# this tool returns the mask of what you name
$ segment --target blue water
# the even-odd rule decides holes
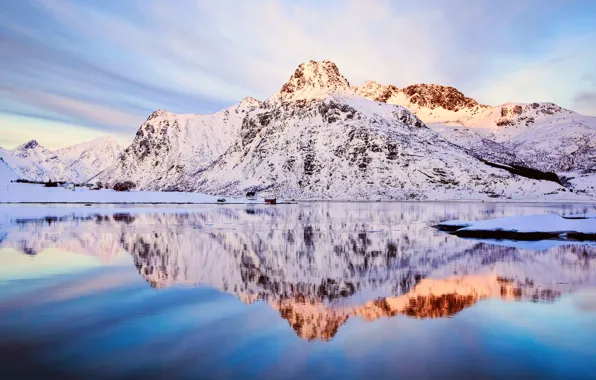
[[[0,210],[0,343],[0,378],[48,377],[53,378],[532,378],[596,378],[596,249],[587,243],[532,249],[509,242],[481,242],[457,238],[430,227],[445,219],[475,219],[514,214],[582,212],[583,205],[539,205],[408,203],[312,203],[297,205],[259,206],[198,206],[182,210],[174,208],[79,208],[7,207]]]

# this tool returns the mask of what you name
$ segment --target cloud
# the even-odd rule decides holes
[[[586,91],[578,93],[573,99],[574,108],[579,112],[590,115],[596,115],[596,89],[593,91]]]
[[[106,135],[106,133],[80,124],[65,123],[63,120],[53,121],[46,119],[4,113],[0,111],[0,147],[7,149],[12,149],[25,142],[34,139],[38,141],[41,145],[49,149],[55,149],[62,148],[77,143],[94,139]],[[131,134],[109,133],[113,136],[124,146],[130,143],[132,139]]]
[[[133,133],[144,120],[143,116],[126,113],[113,108],[66,97],[55,94],[29,90],[13,89],[0,87],[0,94],[8,95],[13,99],[20,100],[30,105],[36,106],[54,113],[60,114],[83,123],[119,127],[123,129],[130,129]]]
[[[581,78],[596,74],[593,64],[596,54],[586,47],[596,44],[593,29],[596,5],[581,1],[569,3],[556,0],[452,1],[361,0],[301,1],[270,0],[261,2],[189,0],[170,1],[134,0],[102,3],[70,0],[23,0],[10,3],[0,15],[0,84],[12,90],[0,95],[0,110],[16,115],[26,115],[90,127],[111,133],[131,133],[142,119],[158,108],[184,113],[217,111],[250,95],[262,100],[277,91],[300,63],[309,59],[329,59],[337,63],[343,74],[355,85],[370,79],[402,86],[417,83],[437,83],[455,86],[468,95],[491,104],[513,101],[529,102],[547,99],[572,108],[576,94],[590,90]]]

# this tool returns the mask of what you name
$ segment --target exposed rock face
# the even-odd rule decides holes
[[[374,81],[367,81],[363,86],[357,87],[357,93],[362,96],[368,99],[379,102],[387,103],[390,98],[397,96],[400,92],[399,88],[393,85],[382,85]]]
[[[446,110],[457,112],[462,109],[470,109],[475,107],[482,106],[474,99],[464,96],[461,92],[454,88],[449,86],[436,85],[432,84],[418,84],[405,87],[401,90],[408,96],[411,103],[425,108],[434,109],[440,107]]]
[[[356,88],[359,95],[372,100],[385,103],[396,104],[412,109],[421,108],[432,110],[439,108],[450,111],[456,112],[463,109],[467,109],[471,110],[479,108],[487,108],[488,106],[480,104],[475,100],[465,96],[459,91],[453,87],[433,84],[419,84],[411,85],[401,89],[393,85],[383,85],[373,81],[368,81],[363,85]]]
[[[341,94],[345,95],[354,93],[347,79],[341,75],[336,65],[332,62],[326,60],[319,62],[313,60],[300,64],[294,73],[277,94],[273,95],[272,99],[277,97],[285,101],[294,100],[310,100],[320,98],[330,94]]]
[[[192,178],[205,169],[226,150],[233,141],[238,138],[243,119],[249,111],[259,106],[260,102],[249,96],[236,105],[213,114],[203,115],[180,115],[161,110],[154,111],[139,129],[133,141],[118,160],[103,172],[98,175],[96,179],[109,183],[128,180],[134,182],[140,190],[181,190],[188,178]]]
[[[368,82],[357,88],[359,94],[369,99],[385,103],[401,105],[409,109],[431,128],[436,130],[446,139],[470,151],[473,155],[487,159],[494,159],[498,163],[513,165],[521,165],[547,172],[569,172],[592,173],[596,165],[596,144],[593,138],[596,134],[596,118],[584,116],[562,108],[552,103],[540,103],[522,104],[508,103],[494,107],[480,104],[475,100],[465,96],[453,87],[421,84],[409,86],[402,89],[389,85],[382,85],[375,82]]]

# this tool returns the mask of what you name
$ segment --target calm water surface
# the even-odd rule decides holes
[[[567,214],[594,210],[592,205],[453,203],[309,203],[294,205],[263,206],[119,207],[0,207],[0,379],[30,376],[72,378],[447,378],[596,378],[596,246],[586,243],[572,245],[550,241],[528,243],[463,239],[432,229],[433,224],[448,219],[483,219],[509,215],[546,213]]]

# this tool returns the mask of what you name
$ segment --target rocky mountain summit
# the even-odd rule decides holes
[[[530,180],[487,165],[467,150],[451,143],[426,126],[420,118],[404,107],[386,102],[368,100],[358,93],[372,94],[375,86],[369,81],[369,92],[352,87],[333,62],[308,61],[299,66],[280,90],[262,103],[251,99],[211,115],[178,115],[158,110],[141,126],[134,141],[126,150],[119,161],[98,176],[102,181],[130,180],[138,184],[141,189],[198,191],[216,194],[241,195],[250,190],[263,191],[289,198],[316,199],[367,199],[374,197],[389,199],[418,199],[454,197],[523,196],[537,191]],[[419,95],[411,93],[413,101],[423,104],[436,103],[436,107],[446,106],[452,109],[471,106],[479,110],[485,108],[451,88],[428,87]],[[544,183],[539,187],[541,192],[554,192],[561,185]]]

